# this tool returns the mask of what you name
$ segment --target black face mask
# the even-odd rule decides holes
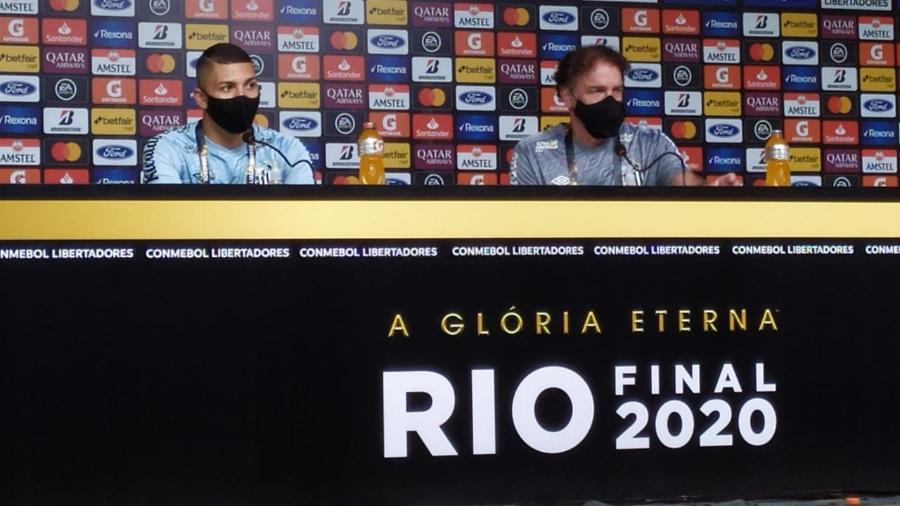
[[[590,135],[597,139],[602,139],[617,136],[619,132],[619,129],[625,118],[625,110],[623,102],[617,100],[611,95],[598,102],[588,105],[578,100],[574,112],[577,117],[583,124]]]
[[[260,96],[252,98],[243,95],[226,99],[215,98],[206,93],[208,105],[206,111],[214,122],[227,131],[234,134],[239,134],[245,132],[250,129],[259,106]]]

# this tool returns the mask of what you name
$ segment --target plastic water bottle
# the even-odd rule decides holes
[[[366,122],[358,138],[358,150],[360,162],[359,173],[359,179],[361,184],[372,185],[383,185],[385,181],[384,166],[383,162],[384,146],[383,140],[375,128],[373,122]]]
[[[789,162],[790,158],[789,151],[789,146],[784,138],[781,130],[772,130],[770,137],[765,147],[766,169],[766,186],[791,186],[791,180]]]

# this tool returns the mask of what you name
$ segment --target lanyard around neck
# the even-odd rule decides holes
[[[198,121],[195,130],[195,134],[198,151],[200,166],[200,182],[208,185],[211,181],[208,162],[208,148],[202,125],[202,121]],[[252,143],[247,143],[248,165],[247,163],[245,183],[250,184],[255,184],[255,164],[255,145]]]
[[[568,126],[565,138],[565,150],[566,154],[569,185],[578,185],[577,180],[578,171],[576,161],[572,128]],[[619,156],[613,156],[613,181],[622,181],[621,161]]]

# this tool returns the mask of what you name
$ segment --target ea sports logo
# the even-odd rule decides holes
[[[594,28],[598,30],[602,30],[606,29],[609,25],[610,20],[609,15],[604,9],[595,9],[590,16],[590,20],[591,24]]]

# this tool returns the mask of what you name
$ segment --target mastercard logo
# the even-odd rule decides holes
[[[531,17],[527,9],[523,8],[509,7],[504,10],[503,15],[503,19],[506,24],[510,26],[527,26]]]
[[[146,66],[148,70],[153,73],[162,73],[167,74],[172,72],[175,70],[176,62],[173,56],[166,54],[157,54],[155,53],[150,55],[146,59]]]
[[[72,12],[76,10],[79,6],[79,0],[50,0],[49,3],[50,7],[55,11],[60,12]]]
[[[255,124],[262,128],[268,128],[269,126],[269,121],[267,117],[265,115],[261,114],[256,114],[253,121],[254,123]]]
[[[418,92],[418,100],[423,107],[440,107],[446,104],[447,97],[445,91],[439,88],[424,88]]]
[[[675,121],[671,127],[671,136],[677,139],[692,140],[697,136],[697,130],[696,126],[693,122],[683,121]]]
[[[753,43],[749,49],[749,54],[752,60],[757,61],[762,61],[766,62],[770,61],[774,58],[775,52],[774,47],[768,43]]]
[[[344,32],[338,31],[333,33],[330,38],[330,43],[333,48],[337,50],[351,50],[356,49],[359,43],[357,35],[352,32]]]
[[[853,104],[850,98],[846,96],[831,96],[827,102],[827,109],[833,114],[848,114],[852,109]]]
[[[50,151],[51,157],[58,162],[74,162],[80,159],[82,155],[82,149],[77,143],[71,142],[64,142],[60,141],[53,144]]]

